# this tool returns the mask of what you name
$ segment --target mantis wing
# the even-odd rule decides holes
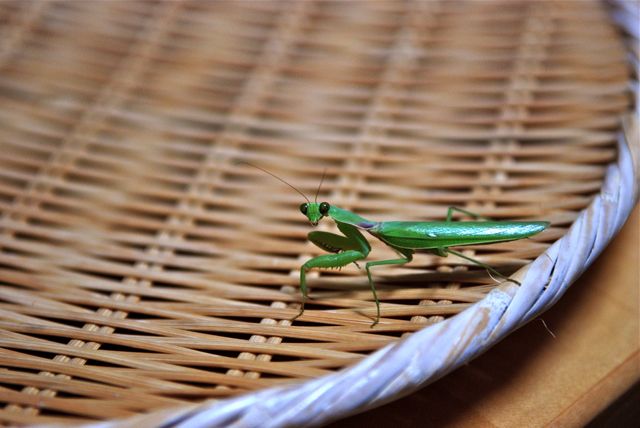
[[[516,240],[526,238],[535,235],[548,227],[549,223],[540,221],[528,222],[487,221],[477,222],[411,222],[394,221],[379,223],[367,230],[373,235],[394,247],[412,249],[430,249],[479,244],[484,244]]]

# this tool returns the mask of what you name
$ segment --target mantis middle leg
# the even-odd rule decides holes
[[[375,320],[371,327],[373,327],[379,322],[380,318],[380,306],[375,287],[371,275],[370,268],[374,266],[385,265],[398,265],[405,264],[413,260],[413,250],[406,249],[395,247],[391,247],[403,257],[398,259],[393,259],[374,261],[366,263],[365,268],[368,278],[370,287],[374,297],[377,311]]]

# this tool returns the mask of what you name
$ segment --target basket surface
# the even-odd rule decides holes
[[[443,220],[448,206],[458,206],[495,219],[549,220],[553,227],[531,239],[488,246],[466,246],[464,252],[509,274],[527,263],[560,237],[600,189],[607,164],[615,160],[620,116],[629,109],[628,70],[623,43],[602,4],[587,2],[80,2],[0,2],[0,328],[0,420],[6,423],[79,422],[117,418],[214,397],[226,397],[333,372],[414,331],[454,315],[478,301],[498,285],[494,279],[460,259],[418,254],[410,265],[374,271],[384,319],[373,329],[369,328],[375,308],[365,275],[354,266],[310,275],[311,300],[303,317],[291,323],[299,305],[298,268],[305,259],[322,253],[305,239],[310,227],[299,212],[300,196],[279,182],[237,161],[248,161],[270,169],[310,195],[314,195],[326,167],[326,177],[319,198],[375,220]],[[393,251],[372,241],[374,259],[392,258]],[[335,228],[324,221],[321,231]]]

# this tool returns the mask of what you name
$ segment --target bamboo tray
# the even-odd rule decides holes
[[[617,232],[638,199],[638,120],[630,87],[636,50],[630,55],[621,29],[634,9],[597,2],[181,2],[107,2],[7,1],[0,3],[0,403],[0,421],[8,425],[98,423],[102,426],[290,426],[319,424],[390,401],[440,377],[479,354],[553,304]],[[282,176],[308,194],[314,194],[324,170],[328,172],[319,198],[377,220],[431,220],[444,218],[448,206],[458,206],[495,219],[549,220],[552,228],[531,239],[488,246],[465,247],[463,252],[514,276],[522,285],[496,280],[461,259],[420,254],[408,266],[375,270],[383,317],[379,325],[369,328],[375,311],[366,276],[355,267],[310,275],[311,298],[304,316],[291,323],[299,305],[298,270],[303,261],[321,252],[305,239],[311,228],[298,211],[301,197],[281,183],[237,161],[249,161]],[[372,259],[388,258],[389,250],[373,241]]]

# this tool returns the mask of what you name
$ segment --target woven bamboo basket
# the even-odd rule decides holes
[[[6,425],[95,423],[102,427],[313,426],[390,401],[440,377],[479,354],[553,304],[614,236],[637,201],[637,115],[632,90],[638,50],[621,28],[633,29],[635,7],[596,2],[395,1],[391,2],[142,2],[0,1],[0,387],[0,421]],[[310,227],[298,210],[299,194],[239,160],[261,165],[313,196],[326,169],[320,198],[375,220],[443,220],[448,206],[458,206],[495,219],[548,220],[553,226],[531,239],[493,245],[464,247],[464,252],[519,280],[521,285],[494,278],[460,258],[418,254],[410,265],[374,270],[383,310],[380,325],[370,328],[375,309],[365,274],[354,266],[310,274],[311,299],[303,316],[291,323],[299,307],[298,271],[302,262],[322,252],[305,239]],[[388,258],[392,251],[373,241],[372,259]],[[335,227],[326,220],[318,228],[329,232]]]

